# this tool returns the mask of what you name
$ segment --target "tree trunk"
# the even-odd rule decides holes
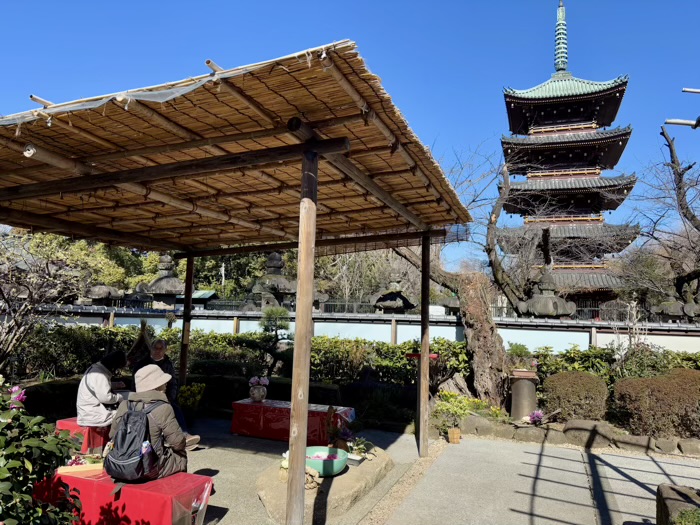
[[[456,294],[459,301],[467,348],[472,354],[473,382],[470,386],[477,397],[498,406],[503,406],[505,399],[505,351],[501,337],[498,335],[496,326],[491,316],[489,294],[490,282],[484,274],[474,272],[463,275],[447,272],[435,265],[431,265],[430,279]],[[420,271],[421,265],[420,257],[407,248],[394,248],[395,252]]]

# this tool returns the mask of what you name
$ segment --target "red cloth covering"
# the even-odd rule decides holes
[[[288,441],[290,424],[291,403],[286,401],[270,400],[265,400],[261,402],[253,402],[250,398],[233,402],[233,415],[231,433],[275,440]],[[326,423],[329,406],[323,405],[309,404],[308,421],[307,446],[328,445],[328,436]],[[355,419],[355,412],[353,408],[336,406],[336,413],[334,417],[334,423],[339,429]]]
[[[109,440],[109,436],[110,426],[102,427],[80,427],[77,422],[77,417],[66,419],[56,421],[56,431],[68,430],[71,437],[76,437],[77,433],[83,435],[81,453],[87,453],[92,449],[103,448]]]
[[[116,485],[105,472],[88,476],[57,474],[50,483],[45,480],[35,488],[35,497],[43,501],[54,502],[58,500],[63,491],[61,483],[65,483],[72,489],[78,489],[82,508],[80,525],[182,525],[203,524],[209,497],[213,486],[213,481],[210,477],[193,474],[179,473],[162,479],[140,484],[125,484],[117,494],[112,494]]]

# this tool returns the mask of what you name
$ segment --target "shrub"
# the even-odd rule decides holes
[[[439,398],[433,409],[432,414],[435,428],[442,434],[446,434],[448,429],[458,427],[461,420],[468,415],[471,409],[470,398],[451,392],[444,391],[439,393]]]
[[[696,508],[692,509],[685,509],[679,512],[677,516],[673,522],[673,525],[700,525],[700,509]]]
[[[21,398],[24,392],[15,388],[13,392],[2,386],[4,380],[0,375],[0,387],[4,388],[0,394],[0,487],[0,517],[6,525],[36,525],[40,524],[59,525],[77,523],[78,519],[76,515],[80,508],[80,502],[75,492],[61,498],[53,504],[43,501],[35,496],[35,486],[45,479],[50,480],[55,473],[56,468],[65,464],[75,447],[65,431],[56,436],[54,425],[46,424],[43,418],[29,416],[24,410]],[[63,485],[63,494],[67,494],[67,486]]]
[[[628,378],[619,380],[615,386],[615,402],[621,424],[634,434],[655,437],[677,436],[682,437],[696,437],[700,432],[700,371],[683,369],[675,369],[665,375],[647,378]]]
[[[600,420],[605,416],[608,390],[604,380],[588,372],[570,371],[572,372],[561,372],[548,377],[544,382],[543,388],[546,412],[550,413],[560,409],[558,418],[563,420],[578,419],[587,419]]]

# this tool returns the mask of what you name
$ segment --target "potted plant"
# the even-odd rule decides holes
[[[452,392],[440,392],[438,395],[439,399],[433,409],[432,417],[435,421],[434,425],[440,433],[447,436],[448,442],[454,444],[459,443],[461,436],[459,425],[461,420],[469,414],[468,398]]]
[[[190,385],[185,385],[180,388],[178,393],[177,400],[181,408],[188,425],[192,425],[193,422],[205,389],[205,384],[199,383],[194,383]]]
[[[266,388],[269,384],[269,379],[265,377],[254,376],[249,380],[249,384],[250,388],[249,393],[250,397],[253,402],[262,402],[266,398],[267,390]]]

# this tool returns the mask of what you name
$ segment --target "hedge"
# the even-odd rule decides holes
[[[674,369],[667,374],[648,378],[629,378],[618,381],[615,386],[615,403],[620,424],[636,435],[645,435],[653,437],[666,437],[675,436],[683,438],[700,436],[700,370]]]
[[[546,413],[551,413],[557,410],[561,411],[557,417],[562,420],[581,419],[601,420],[605,417],[608,394],[608,390],[604,380],[588,372],[571,371],[554,374],[546,379],[543,386]]]

